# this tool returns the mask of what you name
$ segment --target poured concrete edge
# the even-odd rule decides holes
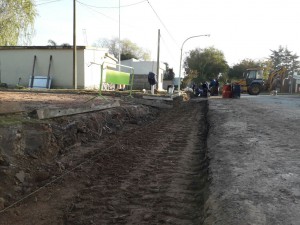
[[[119,101],[114,101],[114,102],[93,106],[77,108],[53,108],[41,109],[37,110],[37,114],[39,119],[43,119],[59,117],[63,116],[72,115],[90,112],[102,110],[112,108],[121,106]]]

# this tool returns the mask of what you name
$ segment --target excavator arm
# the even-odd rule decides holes
[[[268,79],[266,83],[266,87],[268,91],[276,90],[276,88],[281,87],[284,77],[285,79],[287,69],[284,67],[282,67],[278,69],[273,71],[269,74]]]

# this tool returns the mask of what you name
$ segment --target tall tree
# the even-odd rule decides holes
[[[32,32],[35,18],[37,14],[36,9],[34,4],[34,0],[1,0],[0,3],[0,45],[4,46],[17,45],[18,41],[21,36],[31,37],[27,35],[31,32]]]
[[[272,52],[269,58],[272,63],[273,69],[277,69],[283,66],[285,67],[290,74],[295,71],[298,71],[300,68],[300,63],[298,60],[299,56],[296,56],[298,55],[292,53],[292,51],[288,50],[287,47],[285,47],[279,46],[278,50],[269,50]]]
[[[195,77],[192,80],[197,83],[201,82],[215,78],[217,78],[220,73],[226,73],[228,69],[229,68],[224,56],[223,52],[213,47],[209,47],[204,49],[198,48],[191,50],[189,54],[186,58],[184,64],[185,69],[187,74],[193,76],[191,77]]]
[[[132,58],[146,60],[150,60],[151,56],[150,51],[138,46],[136,43],[134,43],[128,39],[122,39],[120,45],[121,43],[121,60],[131,59]],[[101,38],[93,45],[97,47],[108,48],[110,53],[113,54],[117,59],[119,56],[119,47],[118,49],[119,42],[118,38],[109,39],[105,38]]]

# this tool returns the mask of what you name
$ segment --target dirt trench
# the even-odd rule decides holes
[[[206,140],[208,129],[208,124],[206,116],[208,110],[207,101],[203,100],[195,102],[182,102],[173,109],[160,111],[147,107],[141,108],[133,106],[117,111],[101,114],[94,114],[56,119],[54,123],[37,124],[39,132],[45,135],[37,149],[36,140],[28,138],[27,142],[33,145],[13,161],[9,154],[4,154],[3,161],[10,166],[18,163],[16,169],[9,170],[1,167],[1,178],[7,185],[2,186],[2,197],[5,210],[0,212],[0,224],[75,224],[202,224],[205,218],[204,203],[208,197],[208,160],[206,156]],[[27,136],[16,126],[12,136],[19,133],[21,137]],[[13,203],[27,195],[27,198],[10,207]],[[18,149],[26,149],[20,147],[26,138],[21,138]],[[43,151],[43,147],[48,146],[48,151]],[[135,113],[129,113],[133,107]],[[10,192],[9,185],[13,187]]]

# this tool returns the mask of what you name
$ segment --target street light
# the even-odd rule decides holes
[[[210,34],[206,34],[204,35],[200,35],[192,36],[186,39],[182,44],[181,49],[180,60],[179,75],[178,91],[179,95],[180,94],[180,90],[181,76],[181,71],[182,55],[183,47],[186,41],[193,38],[204,36],[210,37]]]

